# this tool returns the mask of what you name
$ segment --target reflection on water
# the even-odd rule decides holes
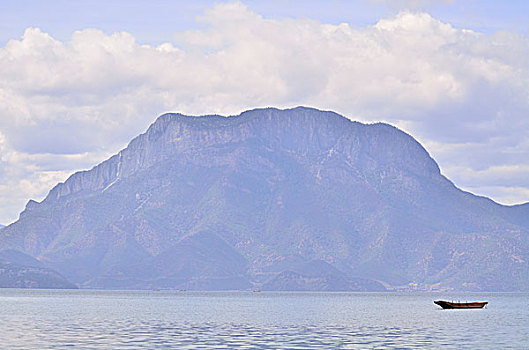
[[[526,329],[529,329],[528,294],[482,294],[464,295],[470,300],[490,300],[489,308],[481,310],[441,310],[431,302],[444,296],[436,294],[348,293],[307,293],[185,292],[64,291],[0,290],[1,348],[15,349],[72,348],[110,349],[163,348],[215,349],[252,348],[296,349],[327,348],[359,349],[374,348],[469,348],[527,348],[529,340]]]

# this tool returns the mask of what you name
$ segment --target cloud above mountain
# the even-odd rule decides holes
[[[90,167],[120,149],[134,136],[144,131],[157,115],[167,111],[176,111],[188,114],[220,113],[231,115],[249,108],[269,106],[284,107],[303,105],[332,110],[361,121],[387,121],[409,132],[427,147],[445,174],[461,187],[509,203],[529,200],[529,143],[526,136],[529,124],[529,40],[526,35],[504,32],[485,34],[453,27],[422,12],[401,12],[374,25],[360,28],[349,24],[331,25],[308,19],[266,19],[240,3],[218,4],[200,16],[201,29],[176,33],[173,41],[156,46],[140,44],[129,32],[107,33],[94,29],[77,30],[67,42],[59,41],[38,28],[28,28],[20,40],[10,40],[0,52],[0,223],[13,220],[28,198],[41,199],[57,181],[62,181],[73,171]]]
[[[457,1],[455,0],[370,0],[374,3],[381,3],[395,10],[424,10],[431,6],[441,4],[451,4]],[[472,1],[470,0],[465,0],[467,1]]]

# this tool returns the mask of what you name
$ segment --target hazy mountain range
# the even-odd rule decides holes
[[[394,127],[383,123],[367,125],[351,121],[335,113],[300,107],[291,110],[265,109],[252,110],[229,118],[218,116],[191,117],[178,114],[166,114],[158,118],[145,133],[137,137],[122,151],[88,171],[79,172],[53,188],[42,202],[29,201],[18,221],[0,230],[0,250],[17,251],[35,258],[46,268],[55,270],[80,287],[97,288],[251,289],[276,290],[345,290],[432,289],[529,291],[529,204],[508,207],[460,190],[440,173],[439,167],[422,146],[410,136]]]

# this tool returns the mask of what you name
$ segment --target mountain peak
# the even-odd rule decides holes
[[[196,116],[168,113],[161,116],[144,133],[133,139],[125,149],[90,170],[76,173],[53,189],[41,203],[30,201],[18,221],[0,231],[0,250],[15,249],[30,255],[82,286],[112,288],[207,288],[220,289],[260,287],[273,288],[343,288],[357,290],[387,286],[399,286],[413,282],[427,289],[434,285],[442,289],[462,289],[529,290],[529,284],[521,277],[527,266],[527,207],[502,207],[491,201],[459,190],[441,174],[437,165],[424,148],[409,135],[390,125],[382,123],[366,124],[352,121],[336,113],[304,107],[290,109],[262,108],[227,117],[215,115]],[[321,274],[313,277],[299,266],[319,267]],[[485,261],[488,269],[475,269]]]
[[[124,176],[128,176],[143,168],[151,166],[157,162],[166,160],[172,154],[181,152],[202,144],[224,144],[239,142],[258,137],[269,142],[288,139],[292,139],[292,151],[323,153],[339,150],[354,158],[355,144],[359,144],[361,138],[369,137],[373,140],[365,151],[377,158],[384,157],[388,162],[398,160],[404,162],[417,172],[439,174],[439,168],[424,148],[409,135],[388,124],[380,123],[367,125],[350,120],[336,113],[301,106],[291,109],[263,108],[246,111],[236,116],[225,117],[217,115],[189,116],[177,113],[167,113],[162,115],[150,126],[146,132],[133,139],[125,149],[88,171],[77,172],[51,190],[43,203],[57,200],[87,190],[104,190]],[[25,212],[37,208],[37,203],[32,200]],[[420,161],[415,165],[410,158]],[[325,138],[318,137],[323,133]],[[383,138],[385,142],[377,142]]]

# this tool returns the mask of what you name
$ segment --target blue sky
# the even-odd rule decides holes
[[[172,40],[175,32],[191,29],[200,28],[201,24],[195,18],[203,14],[204,10],[221,1],[138,0],[75,1],[63,0],[46,1],[42,0],[3,1],[0,5],[0,42],[4,44],[11,39],[18,39],[27,27],[38,27],[59,40],[68,41],[73,31],[88,28],[97,28],[109,33],[120,31],[131,32],[140,43],[157,44]],[[340,0],[318,1],[295,0],[291,1],[271,0],[251,0],[243,2],[250,9],[268,18],[312,18],[324,23],[337,24],[345,22],[358,26],[374,25],[378,20],[401,10],[427,11],[434,17],[458,27],[487,32],[502,30],[514,31],[526,34],[529,32],[529,2],[521,0],[504,1],[492,0],[440,1],[398,1]]]
[[[145,130],[159,114],[170,111],[192,114],[219,113],[232,116],[246,109],[266,106],[287,107],[305,105],[336,111],[352,119],[367,122],[385,121],[400,127],[418,139],[438,162],[443,172],[459,187],[506,204],[529,202],[529,41],[529,1],[438,0],[308,1],[108,1],[5,1],[0,4],[0,224],[14,221],[29,199],[42,200],[53,185],[79,170],[88,169],[121,149],[135,136]]]

